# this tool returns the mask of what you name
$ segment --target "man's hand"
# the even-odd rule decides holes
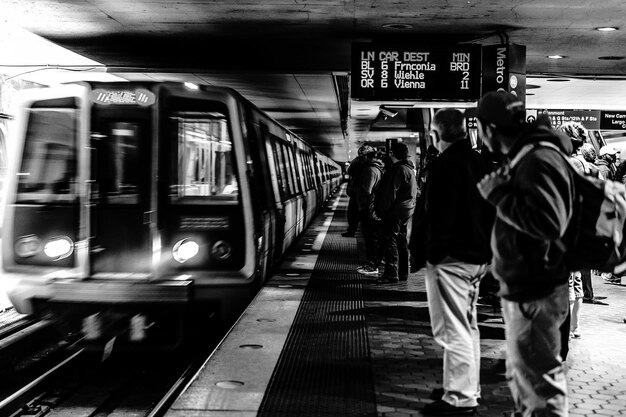
[[[495,204],[500,200],[504,193],[510,180],[510,176],[506,167],[497,170],[485,176],[477,185],[479,192],[483,198]]]

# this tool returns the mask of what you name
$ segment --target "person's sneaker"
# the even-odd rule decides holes
[[[422,411],[425,415],[447,416],[470,415],[474,415],[477,407],[457,407],[450,404],[440,399],[425,405]]]
[[[385,277],[383,276],[376,281],[376,283],[381,284],[394,284],[399,282],[398,278]]]
[[[583,303],[589,304],[606,305],[610,305],[607,303],[599,300],[600,297],[595,297],[593,298],[583,298]],[[605,296],[604,298],[606,298]]]
[[[346,231],[346,232],[341,233],[341,236],[344,237],[355,237],[355,232]]]
[[[571,333],[571,334],[573,338],[580,338],[582,335],[580,331],[578,330],[576,330]]]
[[[442,399],[445,392],[444,388],[443,387],[439,387],[434,389],[433,389],[429,397],[432,400],[440,400]],[[477,397],[477,401],[480,405],[481,401],[481,397]]]
[[[368,264],[364,265],[357,268],[357,272],[360,274],[365,275],[377,275],[379,271],[378,268]]]

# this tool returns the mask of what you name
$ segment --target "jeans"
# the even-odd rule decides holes
[[[568,291],[568,284],[565,283],[555,288],[552,293],[540,299],[523,302],[519,302],[502,299],[502,310],[505,324],[507,355],[507,380],[518,412],[524,417],[568,417],[567,382],[560,354],[561,344],[559,327],[566,318],[569,310]]]
[[[347,231],[351,233],[356,233],[359,223],[359,213],[356,195],[349,198],[349,199],[346,217],[347,217],[348,227]]]
[[[359,213],[361,229],[364,238],[366,258],[367,263],[371,263],[373,265],[378,266],[383,256],[383,249],[379,237],[379,224],[370,218],[369,210],[360,210]]]
[[[582,278],[583,290],[584,294],[584,298],[589,299],[593,299],[594,295],[592,283],[592,275],[591,270],[587,269],[585,270],[581,270]]]
[[[468,264],[448,257],[439,264],[435,265],[428,263],[426,273],[426,286],[430,318],[434,339],[444,349],[443,360],[443,385],[444,391],[443,400],[456,407],[476,407],[480,391],[480,337],[477,316],[477,304],[479,284],[487,269],[486,264],[480,265]]]
[[[403,219],[389,218],[384,218],[381,226],[384,248],[385,268],[383,277],[390,279],[407,279],[409,272],[409,263],[407,233],[407,226],[409,217]]]

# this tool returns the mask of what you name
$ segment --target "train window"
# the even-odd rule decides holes
[[[125,204],[135,204],[139,203],[140,169],[139,146],[140,125],[136,122],[122,122],[117,121],[109,123],[106,129],[106,134],[101,137],[97,146],[98,150],[99,165],[107,168],[99,170],[100,194],[108,203]]]
[[[180,114],[174,118],[177,124],[178,148],[178,162],[177,183],[172,185],[176,190],[175,194],[177,198],[196,197],[206,197],[223,200],[238,200],[239,190],[233,155],[232,143],[230,138],[226,116],[218,111],[201,115],[196,114],[190,115]]]
[[[18,185],[17,202],[70,202],[76,199],[76,181],[77,135],[77,119],[75,110],[67,109],[37,109],[30,112],[25,140],[21,169],[18,174]]]
[[[288,156],[290,167],[290,172],[292,177],[292,181],[294,190],[292,190],[296,193],[300,193],[301,192],[300,188],[300,183],[297,169],[297,165],[294,162],[293,154],[293,150],[287,147],[286,152]]]
[[[284,149],[284,145],[278,141],[274,141],[273,143],[275,147],[278,165],[278,168],[280,171],[282,179],[282,184],[284,193],[284,197],[289,198],[292,194],[292,188],[290,175],[289,170],[285,158]]]

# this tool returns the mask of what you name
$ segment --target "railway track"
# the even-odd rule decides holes
[[[142,353],[107,351],[81,348],[79,342],[65,343],[64,348],[52,355],[56,360],[47,360],[35,367],[39,372],[35,373],[31,368],[27,377],[19,373],[28,368],[16,363],[8,369],[13,373],[3,372],[13,382],[11,391],[3,390],[0,399],[0,417],[39,416],[55,417],[60,416],[143,416],[156,417],[164,414],[179,393],[211,353],[219,339],[215,338],[195,345],[187,344],[173,351]]]

